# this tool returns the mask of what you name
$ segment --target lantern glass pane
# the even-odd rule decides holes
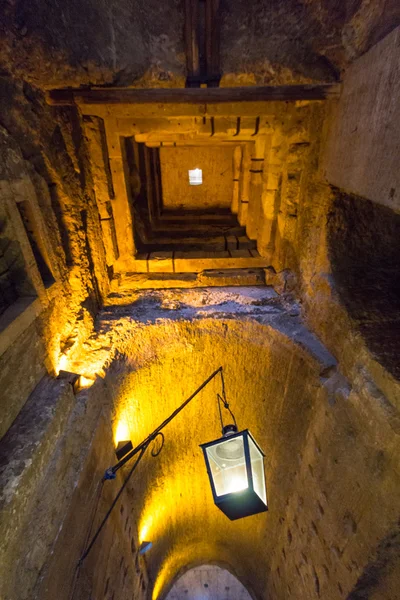
[[[250,458],[252,470],[253,482],[253,486],[254,490],[264,503],[266,504],[266,497],[265,480],[264,471],[263,456],[261,452],[253,441],[250,436],[248,438],[250,454]]]
[[[243,437],[240,436],[211,446],[206,449],[212,476],[217,496],[241,491],[248,488],[248,482],[244,451]]]

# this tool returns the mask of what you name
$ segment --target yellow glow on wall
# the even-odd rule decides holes
[[[157,600],[166,583],[170,578],[170,574],[171,570],[170,565],[166,561],[161,570],[157,573],[157,578],[154,585],[152,595],[152,600]]]
[[[125,415],[121,415],[117,421],[114,434],[114,440],[116,445],[121,441],[130,440],[130,431],[128,423]]]
[[[61,370],[68,370],[68,359],[66,355],[64,354],[60,354],[56,365],[56,375],[58,375]]]
[[[91,387],[94,383],[94,379],[86,377],[83,375],[81,375],[80,378],[79,383],[79,387],[82,388],[87,388]]]
[[[168,516],[175,516],[176,510],[177,510],[176,499],[170,492],[170,486],[162,488],[164,489],[163,498],[164,496],[164,501],[160,503],[160,496],[156,493],[151,496],[150,501],[146,502],[145,509],[139,523],[139,539],[140,543],[144,541],[155,541],[159,536],[164,526]]]
[[[139,529],[139,542],[141,543],[144,541],[150,540],[151,538],[151,532],[154,520],[154,519],[153,515],[148,515],[142,522]]]

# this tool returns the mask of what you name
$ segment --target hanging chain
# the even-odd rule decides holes
[[[222,395],[217,392],[217,398],[220,420],[222,433],[223,433],[224,427],[223,418],[221,408],[221,402],[224,407],[230,414],[233,420],[235,427],[237,427],[236,419],[233,413],[230,408],[229,404],[226,397],[224,377],[222,367],[220,371],[221,379],[221,387]]]

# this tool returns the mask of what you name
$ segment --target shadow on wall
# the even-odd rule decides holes
[[[396,378],[400,380],[400,364],[398,360],[400,347],[400,215],[387,208],[360,197],[346,194],[338,190],[328,221],[328,242],[333,274],[341,297],[350,315],[356,323],[369,349],[380,363]]]

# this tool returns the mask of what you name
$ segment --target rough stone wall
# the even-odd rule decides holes
[[[4,69],[18,77],[22,76],[35,86],[42,87],[93,85],[183,86],[185,77],[184,30],[184,0],[152,1],[137,0],[128,3],[123,0],[101,1],[56,0],[51,3],[39,0],[9,2],[2,0],[0,4],[0,24],[3,34],[0,46]],[[397,0],[375,0],[368,2],[349,0],[293,0],[265,2],[258,0],[250,4],[243,0],[220,2],[222,85],[284,84],[292,82],[333,81],[349,64],[400,23],[399,7]]]
[[[398,217],[389,207],[381,207],[376,195],[375,181],[370,180],[360,186],[357,176],[349,187],[341,191],[329,184],[336,182],[325,179],[328,156],[331,169],[339,173],[343,155],[348,156],[350,163],[353,157],[346,151],[349,129],[344,127],[337,115],[346,115],[350,96],[343,95],[336,110],[333,122],[327,119],[322,130],[322,140],[315,147],[309,164],[314,164],[314,172],[308,181],[307,194],[302,199],[297,250],[300,278],[299,285],[307,320],[341,362],[347,375],[357,373],[357,364],[363,363],[384,393],[391,395],[390,388],[394,381],[377,362],[392,350],[383,343],[379,352],[370,345],[368,350],[368,326],[372,334],[375,321],[377,336],[384,340],[386,330],[397,329],[398,254],[396,248]],[[352,87],[351,74],[356,72],[356,82],[363,70],[366,77],[363,96],[373,98],[376,88],[375,82],[383,63],[391,65],[393,46],[386,38],[352,66],[349,72],[349,81],[344,86]],[[363,164],[382,162],[389,156],[385,143],[370,146],[368,138],[364,150]],[[382,175],[381,183],[386,189],[396,188],[397,169],[393,169]],[[388,123],[388,129],[397,135],[397,121],[393,112],[393,117]],[[358,95],[352,94],[352,111],[356,111]],[[339,148],[342,143],[342,151],[333,156],[332,147]],[[347,132],[345,137],[336,138],[340,129]],[[392,41],[397,31],[388,36]],[[374,56],[381,57],[379,62],[373,60]],[[391,322],[385,326],[385,317]],[[379,322],[382,329],[378,335]]]
[[[339,102],[332,115],[333,123],[324,163],[325,174],[330,183],[347,191],[386,206],[397,212],[400,212],[400,178],[398,164],[400,137],[400,71],[399,62],[400,28],[399,27],[352,65],[347,71],[344,79],[343,92]]]
[[[222,0],[221,5],[221,41],[222,85],[243,84],[283,84],[295,81],[333,81],[352,61],[365,52],[400,23],[399,7],[396,0],[357,2],[350,0],[308,0],[297,2],[293,0],[282,2],[276,0],[266,3],[261,0],[253,1],[250,6],[245,0],[233,2]]]
[[[315,598],[395,598],[394,581],[399,581],[398,538],[399,513],[396,500],[398,494],[399,474],[396,458],[399,444],[400,392],[397,372],[398,354],[395,349],[399,324],[397,214],[388,208],[386,190],[396,189],[397,169],[381,169],[376,179],[372,174],[376,165],[396,160],[397,150],[389,150],[397,134],[398,95],[393,94],[393,53],[399,53],[392,44],[399,34],[395,31],[350,68],[344,83],[344,93],[335,111],[332,129],[326,128],[322,140],[329,134],[326,154],[314,150],[311,160],[316,168],[307,185],[307,192],[300,203],[297,256],[298,289],[307,321],[339,361],[339,370],[348,380],[334,395],[328,382],[307,433],[300,471],[295,482],[295,490],[282,523],[282,531],[272,563],[268,591],[274,597]],[[394,110],[387,114],[378,100],[382,79],[391,87],[385,98],[394,103]],[[372,105],[381,118],[371,120],[361,108]],[[342,184],[346,191],[333,188],[323,178],[326,172],[330,183]],[[348,189],[363,197],[350,195]]]
[[[327,389],[321,393],[300,457],[301,465],[293,485],[294,490],[284,516],[281,520],[281,533],[272,559],[268,588],[271,597],[316,598],[370,598],[375,591],[382,600],[396,598],[384,581],[385,574],[398,567],[398,527],[399,513],[396,501],[400,484],[398,462],[400,421],[389,415],[386,398],[371,384],[366,388],[362,372],[350,391],[346,384],[331,395]]]
[[[59,1],[50,3],[39,0],[27,3],[23,0],[11,4],[3,0],[0,4],[1,24],[5,33],[1,44],[4,67],[18,77],[23,77],[37,87],[77,86],[81,84],[148,85],[162,86],[183,85],[185,57],[183,53],[183,2],[176,0],[165,2],[136,0],[128,3],[124,0],[100,1],[86,0],[82,3],[76,0]]]
[[[264,219],[261,231],[271,236],[260,239],[266,252],[272,251],[271,269],[267,270],[267,280],[283,294],[293,290],[301,299],[304,317],[338,360],[339,377],[335,392],[329,379],[322,384],[298,460],[299,468],[293,479],[291,496],[280,520],[281,531],[269,565],[265,598],[378,598],[391,600],[396,597],[395,582],[399,582],[398,537],[399,513],[396,500],[399,487],[399,472],[396,460],[399,450],[400,392],[398,377],[399,286],[398,223],[396,196],[398,169],[389,164],[397,159],[398,99],[396,88],[397,29],[350,68],[344,82],[344,93],[337,105],[298,108],[297,113],[309,111],[309,119],[303,119],[303,143],[297,147],[308,156],[302,164],[294,154],[293,166],[286,147],[291,144],[289,127],[286,135],[273,139],[267,164],[263,198]],[[274,213],[269,206],[275,206],[276,222],[275,230],[268,221]],[[301,130],[293,128],[293,134],[301,137]]]
[[[0,531],[2,536],[1,557],[0,596],[6,599],[77,599],[92,597],[125,599],[146,597],[147,585],[146,567],[138,553],[137,526],[131,514],[131,507],[123,494],[120,504],[105,528],[98,543],[82,566],[77,569],[78,561],[111,502],[120,479],[102,486],[101,481],[105,468],[115,461],[106,390],[100,379],[91,388],[75,394],[67,378],[57,380],[44,378],[2,441],[0,460],[0,475],[2,482]]]
[[[396,378],[400,379],[399,351],[400,335],[400,261],[399,250],[400,228],[400,215],[383,206],[362,198],[336,192],[328,225],[328,238],[333,275],[341,298],[350,316],[356,325],[372,355]]]
[[[1,360],[2,403],[1,436],[5,433],[30,393],[46,371],[54,373],[58,370],[62,353],[76,341],[80,331],[90,325],[92,317],[107,292],[108,281],[98,215],[88,171],[85,142],[81,134],[80,125],[72,111],[53,110],[45,104],[43,96],[23,82],[16,83],[4,77],[0,80],[1,97],[0,136],[0,201],[3,218],[2,243],[4,254],[2,277],[8,290],[7,303],[4,307],[1,324]],[[46,268],[51,277],[47,279],[40,270],[44,263],[38,262],[37,246],[32,245],[32,233],[26,215],[33,218],[36,238],[46,255]],[[16,376],[22,368],[24,373],[21,384]],[[10,296],[9,281],[17,282]],[[32,353],[26,353],[27,340]]]
[[[313,230],[313,224],[318,218],[318,205],[311,201],[312,187],[318,175],[318,158],[320,150],[321,134],[327,111],[325,103],[299,102],[287,107],[274,129],[270,144],[266,152],[262,186],[260,211],[256,218],[257,226],[256,230],[257,246],[260,253],[270,258],[271,266],[278,272],[291,269],[299,277],[301,256],[309,257],[305,244],[310,230]]]

